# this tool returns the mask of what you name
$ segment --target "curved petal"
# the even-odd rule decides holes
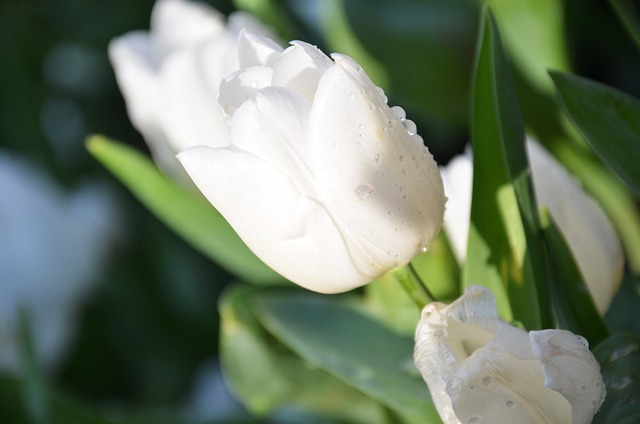
[[[283,50],[276,42],[266,37],[250,31],[243,29],[240,33],[238,40],[238,57],[241,69],[253,66],[265,66],[272,67],[278,56]]]
[[[539,360],[519,360],[509,353],[495,348],[491,344],[475,351],[467,360],[463,361],[454,373],[445,377],[447,394],[450,396],[456,416],[462,423],[475,423],[486,422],[500,424],[510,424],[567,423],[571,422],[571,409],[569,403],[560,393],[544,387],[544,379]],[[509,338],[508,343],[515,344],[515,340]],[[525,339],[527,334],[523,332]]]
[[[368,282],[368,278],[359,273],[350,260],[343,240],[331,218],[321,204],[300,194],[289,178],[262,160],[248,153],[236,150],[232,147],[215,149],[201,146],[189,149],[179,154],[178,158],[201,191],[228,221],[251,250],[270,267],[292,281],[310,290],[325,293],[343,292]]]
[[[285,87],[291,89],[304,97],[311,102],[313,100],[321,74],[329,68],[334,65],[334,62],[316,47],[304,42],[297,41],[293,41],[291,46],[284,51],[278,58],[274,66],[273,85]]]
[[[308,124],[310,105],[305,99],[288,90],[276,87],[270,87],[258,91],[255,100],[245,102],[235,114],[232,123],[232,144],[238,148],[246,151],[263,160],[289,177],[299,192],[304,195],[314,197],[313,177],[308,166],[309,154],[307,143],[308,133]]]
[[[357,64],[345,56],[333,55],[337,63],[322,74],[313,104],[310,119],[310,132],[314,172],[320,196],[339,222],[350,229],[352,253],[363,269],[368,269],[373,261],[383,270],[406,264],[437,235],[442,223],[445,203],[442,182],[436,163],[420,137],[404,128],[402,119],[391,111],[376,87]]]
[[[152,55],[149,36],[146,32],[138,31],[116,38],[110,42],[108,51],[110,60],[114,69],[118,85],[125,100],[128,114],[133,125],[142,135],[147,142],[155,160],[164,170],[177,176],[182,172],[175,159],[176,150],[169,145],[164,131],[161,108],[162,102],[162,92],[157,73],[157,66]]]
[[[541,146],[536,142],[529,140],[527,146],[530,161],[535,193],[539,207],[547,207],[565,238],[571,250],[599,311],[605,313],[620,285],[623,273],[624,257],[621,243],[610,221],[595,200],[588,195],[574,178]]]
[[[206,71],[202,65],[201,60],[202,56],[197,48],[181,50],[170,55],[163,64],[160,73],[164,97],[162,101],[162,122],[168,139],[173,149],[178,152],[192,146],[199,145],[222,146],[229,144],[228,126],[216,101],[217,87],[209,87],[204,78]]]
[[[257,90],[270,86],[272,80],[273,70],[267,67],[255,66],[238,71],[229,76],[220,83],[218,102],[227,120],[231,120],[232,116],[241,105],[246,101],[250,99],[255,99]]]
[[[593,355],[589,350],[585,340],[568,331],[561,330],[530,331],[530,341],[532,353],[542,362],[542,369],[544,373],[544,386],[562,394],[570,403],[572,407],[572,424],[589,424],[604,401],[606,391],[599,365]]]
[[[161,59],[174,50],[184,47],[193,45],[201,41],[223,34],[225,30],[225,20],[222,14],[204,3],[184,0],[158,0],[153,8],[151,16],[151,31],[154,43],[155,53]]]

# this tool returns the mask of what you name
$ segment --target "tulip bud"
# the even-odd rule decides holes
[[[156,162],[169,173],[180,175],[184,173],[174,156],[180,151],[195,145],[223,146],[229,144],[229,130],[216,101],[221,80],[239,67],[236,48],[239,31],[245,27],[266,34],[267,30],[247,14],[233,13],[226,24],[222,14],[205,4],[182,0],[158,0],[152,10],[150,31],[134,31],[112,40],[109,46],[109,57],[114,68],[118,84],[124,96],[131,121],[147,142]]]
[[[624,256],[620,240],[613,226],[599,204],[585,192],[575,178],[570,174],[536,141],[528,139],[526,144],[530,165],[535,197],[539,207],[548,209],[564,237],[582,274],[596,306],[601,314],[605,313],[620,285],[623,276]],[[449,199],[445,216],[445,229],[457,258],[462,261],[465,259],[469,224],[473,167],[471,154],[470,150],[463,155],[457,156],[445,167],[441,170],[447,195]]]
[[[330,58],[313,46],[297,41],[283,51],[263,37],[244,31],[238,41],[241,70],[222,81],[219,102],[230,124],[231,146],[220,148],[198,146],[182,152],[177,156],[197,186],[259,258],[283,276],[308,289],[325,293],[343,292],[368,283],[393,268],[407,264],[417,253],[426,248],[437,234],[442,223],[445,201],[441,179],[436,163],[416,131],[415,124],[406,118],[402,108],[388,106],[384,94],[353,59],[336,53]]]
[[[571,423],[575,424],[590,423],[604,400],[605,390],[599,366],[583,338],[565,330],[548,330],[527,332],[499,320],[493,295],[487,288],[474,286],[467,289],[464,295],[451,304],[431,303],[424,308],[417,328],[414,361],[428,386],[437,409],[445,424],[490,423],[498,424]]]

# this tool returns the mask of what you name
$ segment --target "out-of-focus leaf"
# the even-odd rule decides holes
[[[640,338],[640,320],[638,316],[638,308],[640,304],[640,277],[628,275],[623,280],[619,291],[613,300],[610,307],[605,316],[606,321],[613,333],[621,333],[626,332],[633,333]]]
[[[263,23],[275,29],[278,35],[287,41],[293,39],[292,28],[292,23],[287,18],[287,14],[283,12],[281,2],[277,0],[233,0],[234,5],[239,9],[246,11],[257,17]]]
[[[236,286],[226,291],[221,299],[220,310],[222,323],[221,350],[221,357],[224,373],[233,392],[242,400],[249,410],[256,414],[265,415],[285,407],[308,411],[336,419],[357,423],[383,423],[382,408],[370,399],[321,370],[309,367],[288,349],[271,336],[254,316],[256,301],[261,299],[265,291],[245,286]]]
[[[412,338],[398,335],[352,307],[334,301],[330,298],[306,293],[280,295],[266,295],[256,299],[257,315],[262,324],[288,347],[313,366],[323,370],[392,410],[409,423],[439,422],[438,416],[425,385],[414,366],[412,358],[414,343]]]
[[[48,423],[55,424],[61,423],[68,424],[184,424],[187,422],[178,418],[176,414],[169,413],[147,414],[136,413],[128,415],[123,412],[117,412],[113,410],[105,411],[99,411],[80,404],[66,395],[47,390],[45,394],[47,403],[49,407]],[[32,418],[26,413],[20,400],[21,384],[19,380],[6,376],[0,376],[0,416],[3,423],[18,424],[34,424]]]
[[[479,284],[490,288],[496,297],[499,313],[503,319],[519,321],[529,330],[551,327],[551,313],[538,212],[533,195],[524,143],[525,138],[509,66],[503,51],[497,26],[489,9],[485,8],[479,35],[473,84],[472,113],[472,141],[474,156],[473,187],[470,228],[465,265],[463,271],[463,286]]]
[[[601,408],[594,418],[593,424],[635,424],[640,422],[640,338],[632,335],[616,335],[606,340],[595,348],[593,352],[600,365],[607,391],[605,400]]]
[[[472,65],[474,38],[478,13],[478,6],[469,0],[399,0],[392,2],[385,0],[332,0],[331,2],[323,1],[321,7],[329,9],[341,7],[346,15],[351,33],[357,37],[359,49],[352,49],[348,52],[358,61],[362,60],[364,69],[369,72],[367,65],[372,59],[385,67],[386,80],[381,80],[378,66],[372,68],[376,82],[383,87],[390,99],[391,104],[401,105],[407,112],[407,117],[418,123],[418,130],[436,156],[455,153],[456,142],[461,142],[468,119],[469,75]],[[325,35],[332,50],[342,52],[341,41],[334,32],[336,27],[342,25],[342,21],[332,22],[332,13],[323,13],[322,17],[328,21],[323,24]],[[357,54],[363,48],[367,55]]]
[[[321,3],[321,21],[323,28],[323,33],[329,46],[332,50],[351,56],[362,66],[375,84],[382,87],[388,87],[389,83],[389,78],[384,66],[371,56],[363,46],[353,32],[349,24],[345,9],[345,5],[343,0],[323,0]]]
[[[555,0],[489,0],[488,3],[497,20],[505,46],[516,67],[538,90],[551,93],[554,88],[546,69],[568,70],[569,63],[564,36],[564,2]]]
[[[640,48],[640,12],[637,7],[632,0],[610,0],[610,2],[626,29],[628,33],[638,47]]]
[[[640,196],[640,139],[640,100],[618,90],[590,80],[566,73],[552,72],[551,75],[558,91],[562,105],[573,122],[583,135],[591,147],[631,189],[635,192],[636,196]]]
[[[161,220],[194,247],[223,267],[245,281],[258,284],[278,283],[285,280],[259,260],[248,248],[237,235],[222,216],[197,192],[188,190],[171,181],[160,172],[149,158],[127,146],[102,136],[95,135],[89,138],[87,147],[91,154],[119,179],[135,196]]]
[[[547,248],[547,260],[550,266],[550,284],[554,309],[561,328],[566,329],[583,336],[589,341],[590,345],[595,346],[609,336],[609,331],[594,302],[564,238],[548,211],[544,210],[542,214],[542,222],[544,229],[544,237]]]

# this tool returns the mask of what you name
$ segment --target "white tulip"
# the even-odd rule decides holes
[[[151,15],[150,31],[134,31],[112,40],[109,46],[109,55],[132,122],[145,138],[157,163],[168,172],[176,175],[185,174],[175,158],[175,154],[182,150],[195,145],[223,146],[229,144],[229,129],[216,101],[219,85],[223,78],[240,67],[237,55],[237,39],[241,28],[247,27],[257,32],[268,32],[248,14],[235,13],[230,16],[226,25],[224,16],[205,4],[182,0],[157,0]]]
[[[487,288],[474,286],[467,289],[464,295],[451,304],[431,303],[424,308],[417,328],[414,361],[428,386],[437,409],[445,424],[477,423],[509,424],[566,423],[581,424],[590,422],[602,403],[606,392],[599,366],[583,338],[565,330],[548,330],[527,332],[499,320],[493,295]]]
[[[242,69],[221,83],[219,101],[230,122],[231,145],[223,148],[195,147],[180,153],[178,158],[201,191],[222,214],[256,255],[280,274],[308,289],[325,293],[343,292],[370,282],[392,268],[404,265],[429,245],[441,227],[445,202],[441,178],[436,163],[416,131],[415,124],[406,118],[401,108],[387,106],[384,94],[372,82],[360,66],[347,56],[334,54],[331,59],[313,46],[297,41],[284,51],[262,37],[246,32],[240,36],[239,53]]]
[[[16,156],[0,152],[0,254],[0,369],[15,373],[20,371],[22,364],[19,341],[19,311],[24,309],[30,321],[36,361],[47,370],[54,368],[63,357],[73,335],[77,309],[93,289],[99,272],[104,264],[114,233],[116,217],[110,198],[101,185],[87,184],[72,194],[61,191],[34,167]]]
[[[557,224],[569,247],[589,289],[597,309],[604,315],[620,285],[623,274],[624,255],[620,240],[612,224],[597,202],[586,193],[574,177],[536,141],[528,139],[526,144],[535,196],[539,208],[546,207]],[[470,214],[473,165],[471,152],[467,151],[464,155],[457,156],[441,171],[448,200],[445,216],[445,230],[454,251],[460,262],[465,261]]]

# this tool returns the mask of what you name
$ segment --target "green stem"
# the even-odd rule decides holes
[[[403,288],[416,305],[421,309],[428,304],[436,300],[432,293],[429,290],[419,276],[412,264],[410,264],[395,269],[390,272],[395,279]]]

